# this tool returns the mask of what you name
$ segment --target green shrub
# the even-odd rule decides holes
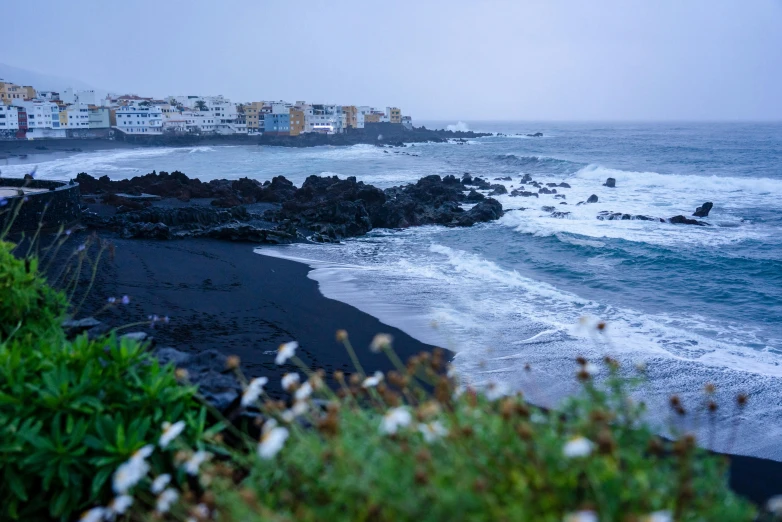
[[[246,386],[247,403],[256,402],[266,418],[259,443],[250,439],[201,467],[200,484],[194,479],[180,486],[180,502],[170,508],[173,519],[219,520],[224,522],[269,521],[430,521],[453,520],[488,521],[623,521],[650,522],[716,520],[733,522],[754,520],[754,507],[730,491],[727,484],[727,461],[698,448],[694,438],[686,434],[671,442],[660,440],[642,420],[644,407],[629,400],[628,388],[634,381],[620,378],[617,364],[608,358],[609,378],[596,382],[594,366],[581,360],[578,375],[584,391],[554,411],[540,410],[500,385],[481,392],[465,390],[441,374],[442,354],[416,356],[405,368],[397,359],[399,371],[367,377],[337,375],[338,394],[322,385],[322,374],[314,373],[300,387],[294,378],[284,381],[293,397],[285,403],[263,398],[262,386],[268,383],[260,378]],[[136,515],[155,520],[156,502],[144,480],[134,492]]]
[[[567,515],[584,510],[595,512],[601,521],[642,520],[653,513],[665,513],[674,520],[751,521],[754,509],[727,488],[726,462],[699,449],[688,435],[671,444],[663,443],[641,420],[642,406],[628,402],[627,382],[619,378],[613,361],[610,378],[599,385],[582,373],[584,392],[555,411],[545,412],[496,387],[485,394],[468,392],[453,400],[454,385],[442,376],[431,397],[411,386],[366,388],[354,386],[345,400],[335,401],[324,411],[310,407],[302,419],[317,430],[290,425],[288,440],[273,462],[258,459],[242,485],[250,489],[261,505],[304,521],[329,520],[416,521],[461,520],[562,521]],[[400,415],[397,433],[384,433],[382,427],[390,412],[407,411],[411,416]],[[264,517],[230,516],[221,515],[221,520],[260,520]],[[229,512],[239,508],[232,502],[223,506]],[[397,374],[388,379],[398,383],[405,378]]]
[[[203,414],[194,400],[194,388],[179,385],[170,366],[162,367],[135,341],[110,338],[89,341],[84,335],[71,342],[57,344],[44,341],[33,345],[17,340],[0,344],[0,519],[15,518],[26,520],[45,515],[66,520],[88,505],[111,498],[111,475],[117,467],[158,433],[163,422],[173,419],[186,419],[189,425],[190,442],[196,441],[203,428]]]
[[[30,342],[34,339],[48,336],[57,331],[66,309],[66,301],[64,295],[48,286],[45,280],[38,272],[38,260],[33,258],[19,259],[12,254],[15,244],[0,241],[0,342],[12,335],[18,338],[27,338]]]

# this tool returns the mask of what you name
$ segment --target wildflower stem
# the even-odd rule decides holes
[[[92,272],[89,284],[78,306],[74,309],[73,316],[75,317],[78,313],[90,293],[97,275],[97,271],[99,266],[100,260],[106,248],[106,247],[102,245],[94,262],[92,268]]]
[[[349,339],[347,337],[342,341],[352,361],[354,366],[362,378],[366,376],[366,375],[359,361],[355,351]]]

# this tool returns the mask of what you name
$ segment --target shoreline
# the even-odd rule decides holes
[[[402,360],[433,348],[347,304],[327,298],[320,293],[317,282],[307,277],[310,270],[306,265],[254,253],[257,245],[209,239],[192,239],[173,241],[121,239],[111,234],[100,233],[99,237],[115,244],[115,259],[101,262],[93,289],[79,315],[87,316],[103,307],[108,296],[130,295],[131,303],[127,306],[113,309],[97,318],[113,325],[131,324],[154,314],[172,318],[169,324],[152,328],[143,326],[135,328],[154,337],[157,347],[170,347],[190,354],[213,348],[225,355],[238,355],[248,377],[267,376],[273,383],[296,367],[278,367],[274,362],[278,344],[294,340],[300,343],[298,356],[313,369],[323,368],[329,377],[337,370],[352,374],[355,370],[345,348],[334,339],[337,329],[347,330],[363,367],[369,373],[379,370],[386,372],[395,368],[384,355],[373,353],[367,348],[375,334],[384,332],[393,335],[395,349]]]
[[[243,146],[272,146],[302,148],[322,146],[332,146],[347,147],[359,144],[385,146],[402,146],[407,143],[444,142],[451,140],[465,140],[488,136],[492,134],[467,131],[433,130],[420,127],[409,130],[393,124],[375,124],[369,129],[355,129],[339,134],[326,135],[313,133],[301,134],[297,136],[273,135],[209,135],[205,136],[175,135],[137,136],[119,135],[112,139],[106,138],[69,138],[0,140],[0,160],[16,158],[35,154],[91,152],[103,150],[145,148],[151,147]]]
[[[239,355],[247,377],[267,376],[273,384],[287,371],[297,371],[295,367],[280,367],[273,363],[277,345],[292,340],[300,342],[299,356],[312,368],[323,368],[329,377],[338,369],[350,374],[355,370],[346,351],[335,339],[336,329],[346,329],[366,372],[393,370],[393,365],[382,355],[370,353],[368,346],[375,333],[393,334],[395,350],[403,360],[421,351],[429,351],[434,348],[352,306],[323,296],[318,282],[308,277],[312,268],[305,263],[254,253],[258,245],[207,239],[189,239],[173,241],[123,239],[102,232],[99,236],[114,243],[116,250],[114,260],[105,260],[98,272],[93,290],[80,315],[86,316],[104,306],[106,296],[130,295],[132,301],[127,307],[115,308],[99,318],[113,325],[129,324],[154,314],[171,316],[171,323],[153,328],[133,328],[153,335],[158,347],[171,347],[187,353],[199,353],[211,348],[225,355]],[[774,494],[782,493],[782,462],[753,457],[730,455],[730,488],[760,505]]]

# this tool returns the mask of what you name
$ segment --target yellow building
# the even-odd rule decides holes
[[[22,86],[21,89],[23,90],[25,99],[34,99],[37,97],[37,93],[35,89],[31,86]]]
[[[60,127],[67,127],[68,123],[67,110],[61,110],[59,113],[59,119]]]
[[[399,108],[393,107],[389,107],[388,109],[389,121],[391,123],[401,123],[401,111]]]
[[[261,119],[262,109],[264,105],[264,102],[251,102],[244,106],[247,128],[249,132],[257,132],[261,127],[260,123]]]
[[[23,88],[13,83],[0,81],[0,101],[6,105],[11,105],[14,100],[23,100],[25,97]]]
[[[381,120],[381,115],[377,113],[369,113],[364,115],[364,123],[379,123]]]
[[[290,136],[297,136],[303,132],[305,128],[305,115],[304,111],[299,109],[291,108],[290,111]]]
[[[342,107],[344,118],[345,126],[349,128],[357,128],[357,110],[356,106],[344,106]]]

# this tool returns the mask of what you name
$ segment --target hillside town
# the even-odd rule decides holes
[[[354,129],[363,129],[366,123],[390,123],[412,128],[411,116],[403,116],[399,107],[387,107],[383,110],[367,106],[308,103],[304,101],[256,101],[236,103],[222,96],[170,96],[162,100],[130,94],[120,95],[108,93],[104,98],[93,90],[76,90],[68,88],[60,92],[38,90],[31,86],[19,85],[0,79],[0,139],[93,138],[109,138],[117,136],[192,135],[251,135],[296,136],[307,133],[338,134]]]

